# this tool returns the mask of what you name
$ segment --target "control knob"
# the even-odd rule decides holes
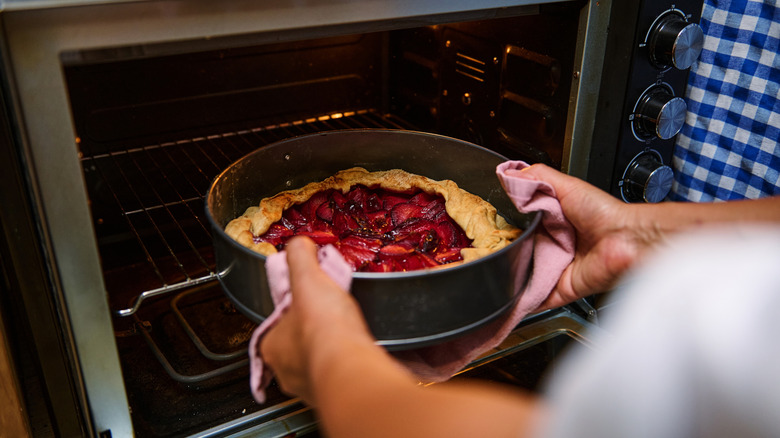
[[[702,50],[704,39],[703,31],[698,24],[688,22],[679,11],[673,10],[659,16],[650,30],[647,43],[651,62],[659,68],[667,68],[672,66],[678,69],[683,70],[689,69],[698,58]]]
[[[684,99],[674,96],[669,88],[659,85],[648,89],[638,100],[632,117],[634,132],[639,140],[648,140],[655,137],[665,140],[672,138],[680,131],[685,121],[687,105]]]
[[[621,191],[624,199],[628,202],[641,202],[656,203],[661,201],[666,198],[671,189],[673,181],[673,172],[671,168],[663,164],[660,157],[657,152],[651,151],[639,154],[628,166],[624,174],[621,187]]]

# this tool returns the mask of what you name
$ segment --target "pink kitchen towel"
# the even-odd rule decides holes
[[[271,255],[266,260],[265,267],[272,299],[275,305],[274,311],[254,330],[248,348],[250,365],[250,387],[252,395],[258,403],[262,404],[266,401],[265,390],[273,376],[271,370],[264,365],[259,348],[262,337],[282,316],[291,302],[289,271],[286,259],[286,252],[282,251]],[[352,272],[351,266],[344,259],[336,248],[330,244],[318,249],[318,259],[321,267],[344,291],[349,291],[351,286]]]
[[[548,183],[527,177],[523,171],[529,165],[521,161],[506,161],[496,168],[497,175],[505,191],[520,212],[543,211],[540,227],[535,234],[533,265],[531,277],[526,288],[511,311],[476,331],[447,342],[414,350],[394,352],[394,356],[403,362],[422,382],[439,382],[447,380],[476,358],[501,343],[522,319],[544,302],[559,280],[564,270],[573,261],[575,246],[575,236],[573,228],[564,215],[554,190]]]
[[[519,211],[524,212],[543,211],[540,228],[535,232],[533,270],[527,286],[511,311],[483,327],[466,335],[440,344],[413,350],[393,352],[394,357],[406,365],[422,382],[439,382],[447,380],[480,355],[501,343],[522,319],[543,303],[559,280],[563,271],[573,259],[575,242],[574,230],[563,214],[553,188],[547,183],[527,177],[521,170],[529,166],[521,161],[508,161],[499,165],[496,171],[501,184]],[[268,257],[266,267],[272,297],[276,307],[274,311],[254,332],[249,344],[250,368],[250,384],[253,395],[260,404],[265,401],[264,390],[272,377],[270,371],[264,368],[258,347],[261,337],[281,316],[291,300],[289,292],[289,281],[285,253],[281,252]],[[348,291],[351,281],[351,270],[336,248],[329,245],[319,250],[321,267],[340,285]]]

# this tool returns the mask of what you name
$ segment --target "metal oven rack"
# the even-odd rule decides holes
[[[116,318],[131,317],[132,325],[128,331],[117,335],[140,334],[169,376],[175,381],[186,384],[198,383],[237,370],[247,364],[246,355],[246,347],[225,353],[212,352],[202,340],[179,308],[179,303],[188,296],[201,293],[219,277],[215,268],[209,225],[203,216],[205,195],[212,180],[231,163],[253,150],[283,139],[315,132],[344,129],[411,129],[410,125],[397,117],[372,110],[337,113],[302,120],[284,121],[230,132],[81,157],[87,179],[98,180],[90,185],[90,198],[103,198],[113,209],[93,211],[95,226],[115,228],[104,237],[98,239],[105,270],[107,291],[109,295],[129,296],[129,306],[114,311]],[[224,360],[228,365],[193,374],[182,374],[169,360],[151,335],[151,324],[136,314],[142,306],[153,298],[171,294],[170,311],[199,353],[216,364]],[[116,240],[124,240],[121,248],[116,248]]]
[[[202,216],[204,197],[212,180],[229,164],[255,149],[289,137],[328,130],[369,128],[390,129],[413,129],[408,123],[396,117],[371,110],[330,114],[308,119],[275,123],[249,129],[83,157],[82,164],[85,170],[101,180],[101,185],[120,213],[126,229],[121,233],[132,235],[134,243],[130,251],[142,256],[144,266],[137,266],[133,269],[151,273],[158,284],[145,288],[131,300],[129,307],[114,311],[119,316],[129,316],[134,314],[145,300],[216,280],[218,275],[214,268],[210,231],[207,223]],[[97,227],[105,222],[102,217],[95,217]],[[107,292],[112,293],[110,283]]]

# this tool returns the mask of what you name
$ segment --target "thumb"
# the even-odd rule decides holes
[[[296,236],[289,240],[286,246],[287,257],[290,279],[290,285],[292,290],[298,293],[310,290],[308,283],[314,282],[316,285],[319,274],[323,274],[320,267],[317,255],[317,246],[311,239],[301,236]]]

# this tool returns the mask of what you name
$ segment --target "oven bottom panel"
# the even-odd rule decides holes
[[[136,436],[144,437],[212,436],[211,432],[220,431],[219,436],[243,436],[251,430],[259,436],[302,436],[316,433],[316,421],[311,412],[297,401],[282,394],[274,381],[266,392],[268,399],[264,405],[258,405],[252,398],[249,389],[246,345],[255,326],[233,308],[218,284],[213,283],[178,293],[169,299],[159,300],[145,306],[131,318],[132,322],[126,329],[117,331],[117,339]],[[575,342],[590,345],[588,331],[594,329],[590,323],[566,308],[525,321],[497,348],[474,362],[454,379],[480,379],[519,387],[535,392],[539,391],[544,377],[554,373],[556,361]]]
[[[243,436],[251,430],[259,436],[302,436],[316,433],[316,421],[311,412],[297,401],[282,394],[275,382],[266,390],[267,402],[261,406],[252,399],[249,389],[246,345],[255,325],[235,310],[216,282],[180,292],[172,296],[146,304],[117,330],[117,342],[136,435],[141,437],[211,436],[211,432],[220,431],[217,436]],[[455,378],[488,380],[539,392],[544,376],[555,373],[555,364],[560,355],[575,342],[590,344],[588,333],[594,326],[570,310],[563,309],[527,320],[507,338],[502,345],[475,361]]]
[[[225,297],[218,283],[213,283],[188,289],[168,298],[147,303],[132,316],[115,324],[119,354],[135,431],[138,437],[162,437],[185,436],[258,411],[264,408],[254,402],[249,391],[246,345],[254,327],[252,323],[236,311]],[[287,399],[273,386],[269,391],[269,406],[281,403]]]

